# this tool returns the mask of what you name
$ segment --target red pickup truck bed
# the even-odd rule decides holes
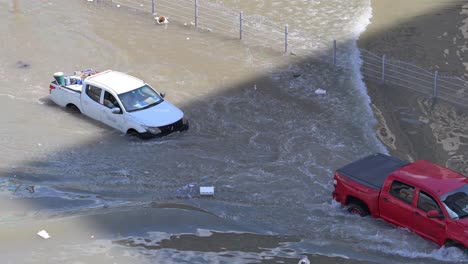
[[[352,179],[353,180],[362,184],[368,187],[376,189],[381,189],[386,179],[389,174],[403,166],[408,164],[408,162],[399,159],[395,157],[393,157],[379,153],[376,153],[337,169],[337,172]]]

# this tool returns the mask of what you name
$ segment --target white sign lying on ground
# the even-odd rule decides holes
[[[43,230],[40,231],[36,234],[42,237],[42,238],[46,239],[50,238],[50,236],[47,231]]]
[[[214,186],[203,186],[201,187],[200,188],[200,195],[214,195]]]

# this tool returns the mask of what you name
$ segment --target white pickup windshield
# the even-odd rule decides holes
[[[160,95],[149,86],[145,84],[144,86],[128,92],[118,95],[123,105],[127,112],[130,112],[140,110],[154,106],[162,102],[163,100]]]
[[[449,193],[445,194],[440,197],[444,204],[449,214],[452,219],[460,219],[468,216],[468,186],[467,184]]]

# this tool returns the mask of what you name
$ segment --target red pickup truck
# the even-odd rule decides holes
[[[334,185],[333,198],[340,203],[347,206],[349,212],[363,216],[370,215],[376,218],[381,218],[395,225],[404,227],[436,243],[440,246],[455,246],[461,248],[468,248],[468,178],[461,174],[424,160],[417,161],[410,163],[388,155],[377,153],[355,161],[336,170],[333,181]]]

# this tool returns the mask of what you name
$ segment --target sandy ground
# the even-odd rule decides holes
[[[437,70],[442,74],[460,77],[466,75],[464,63],[463,51],[466,44],[463,22],[467,17],[462,8],[468,1],[398,0],[377,0],[372,2],[373,16],[371,23],[358,42],[359,47],[377,54],[386,54],[387,58],[399,59],[419,66],[431,71]],[[439,100],[434,101],[429,97],[395,85],[382,84],[372,80],[365,80],[372,103],[372,107],[379,123],[376,127],[376,131],[379,138],[387,147],[392,154],[407,160],[426,159],[451,168],[468,175],[468,108],[461,107]]]

